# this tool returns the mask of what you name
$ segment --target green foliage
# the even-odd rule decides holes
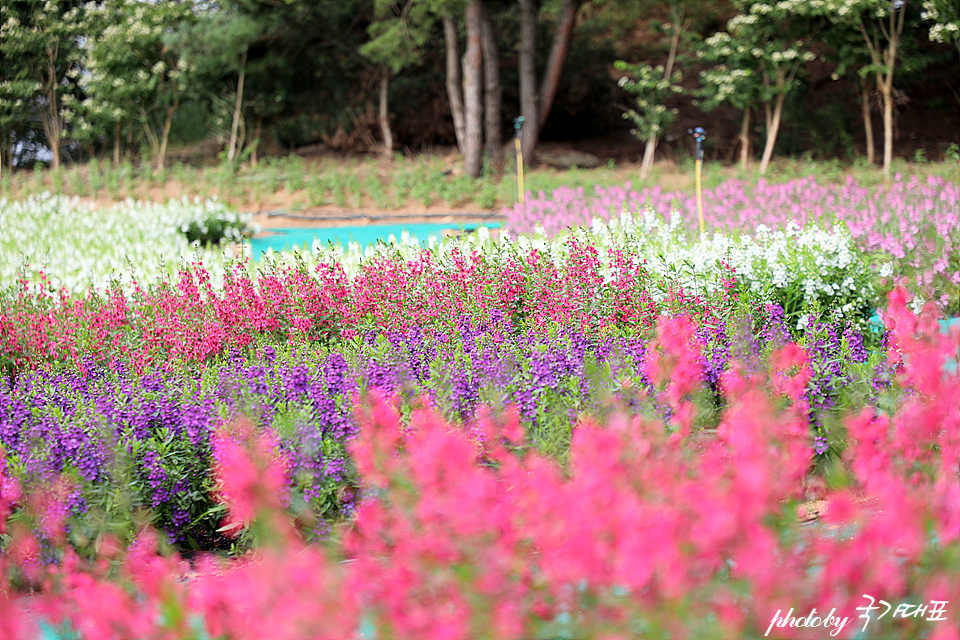
[[[392,75],[398,73],[408,66],[421,59],[421,50],[430,42],[437,17],[429,3],[417,2],[410,0],[374,0],[374,11],[376,18],[372,21],[367,29],[370,39],[359,48],[359,53],[385,69]]]
[[[182,230],[189,242],[198,244],[202,246],[208,245],[219,245],[225,242],[238,242],[249,235],[250,230],[245,220],[239,218],[233,219],[211,214],[201,221],[192,221]]]
[[[18,2],[0,2],[0,126],[14,124],[20,127],[28,126],[28,120],[39,120],[50,147],[59,147],[67,127],[76,119],[78,102],[81,95],[76,81],[81,75],[81,52],[78,45],[79,38],[85,34],[84,21],[88,5],[78,1],[23,0]]]
[[[626,74],[619,79],[619,86],[632,95],[637,105],[637,109],[628,109],[622,116],[633,124],[631,134],[644,141],[652,135],[659,136],[672,122],[678,112],[678,109],[667,109],[663,103],[669,94],[680,94],[684,91],[681,85],[682,73],[678,70],[674,71],[668,79],[664,77],[664,68],[661,64],[655,67],[645,63],[630,64],[619,59],[615,64],[616,69]]]
[[[193,66],[172,44],[172,35],[194,19],[193,3],[145,3],[134,0],[108,0],[91,9],[84,24],[85,33],[98,33],[99,37],[86,39],[84,65],[88,71],[78,79],[88,97],[80,127],[93,135],[102,131],[112,131],[117,123],[124,124],[136,123],[141,127],[156,161],[162,161],[172,117],[188,94]]]

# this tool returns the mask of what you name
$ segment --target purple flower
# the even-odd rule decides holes
[[[162,465],[162,461],[159,455],[155,451],[149,450],[144,453],[141,463],[142,467],[142,476],[148,487],[150,503],[151,507],[155,508],[168,501],[170,496],[169,492],[164,486],[167,480],[167,475]]]

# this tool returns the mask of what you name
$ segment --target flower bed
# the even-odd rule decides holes
[[[211,253],[214,266],[186,264],[168,276],[149,270],[106,288],[62,288],[54,276],[25,277],[0,296],[0,638],[37,638],[37,619],[80,637],[275,638],[363,638],[761,637],[823,637],[782,623],[794,612],[834,611],[840,637],[955,637],[960,565],[960,381],[955,368],[960,332],[909,312],[906,293],[895,289],[878,325],[870,321],[886,283],[850,230],[791,225],[691,239],[680,223],[643,211],[549,237],[477,235],[422,247],[411,239],[365,251],[353,246],[237,264]],[[878,602],[949,603],[934,619],[896,615],[864,622],[856,616],[865,593]],[[820,520],[805,523],[812,498],[830,505]],[[93,267],[77,272],[74,285],[101,283]],[[196,554],[196,549],[242,555],[230,562]],[[190,553],[191,569],[170,551]]]
[[[110,521],[116,534],[125,522],[131,535],[138,507],[151,510],[154,523],[182,547],[223,544],[216,532],[222,513],[213,506],[209,469],[211,434],[238,413],[277,432],[292,464],[290,499],[296,508],[328,521],[350,513],[358,493],[345,445],[359,430],[352,411],[354,393],[373,389],[402,394],[406,406],[422,396],[451,421],[471,422],[479,406],[516,406],[528,437],[540,452],[565,460],[574,423],[587,415],[600,421],[614,406],[627,402],[631,412],[661,419],[673,431],[680,429],[669,400],[672,390],[654,384],[657,345],[638,337],[596,337],[570,328],[518,334],[464,322],[456,335],[371,332],[354,342],[325,345],[260,345],[212,359],[203,370],[157,369],[139,374],[120,363],[49,372],[42,369],[20,374],[11,386],[0,382],[0,445],[7,453],[7,473],[26,482],[65,473],[76,480],[68,504],[77,521],[72,534],[74,542],[96,538],[96,522]],[[845,449],[843,432],[829,432],[840,411],[857,402],[876,405],[888,390],[890,372],[881,357],[868,358],[862,336],[854,330],[839,335],[834,327],[812,327],[803,351],[812,372],[804,396],[812,408],[806,419],[822,464]],[[762,326],[687,326],[689,395],[697,400],[700,429],[715,427],[718,413],[729,403],[720,382],[732,356],[760,362],[790,339],[781,316],[774,314]],[[129,494],[127,502],[116,503],[119,494]]]
[[[689,312],[706,325],[725,319],[736,309],[756,309],[773,302],[785,310],[791,330],[802,331],[809,320],[827,319],[863,330],[878,303],[873,273],[846,233],[794,228],[739,238],[717,236],[691,245],[656,216],[647,215],[619,220],[549,242],[522,237],[515,241],[485,237],[451,240],[430,251],[410,242],[360,253],[357,248],[320,255],[315,266],[291,256],[254,267],[237,265],[220,280],[203,265],[182,268],[173,282],[134,283],[130,292],[121,287],[78,295],[37,290],[28,283],[8,292],[0,318],[0,351],[7,367],[28,368],[46,362],[76,361],[90,355],[106,363],[121,357],[139,370],[158,362],[201,362],[232,347],[243,347],[261,337],[312,341],[354,337],[367,330],[405,331],[414,327],[455,333],[462,317],[509,331],[541,330],[555,322],[588,333],[629,335],[649,329],[659,312]]]
[[[942,365],[956,350],[960,334],[941,335],[934,319],[913,316],[900,292],[890,300],[890,365],[896,369],[895,385],[910,392],[882,410],[860,410],[844,421],[850,442],[845,466],[826,487],[805,484],[811,459],[804,392],[811,374],[802,351],[787,343],[762,366],[735,357],[719,381],[729,398],[713,434],[697,430],[688,321],[679,317],[659,324],[650,381],[662,387],[679,429],[665,429],[662,420],[613,412],[601,424],[587,419],[576,427],[565,467],[531,450],[516,412],[481,413],[466,427],[449,424],[427,406],[405,415],[389,402],[370,396],[358,408],[359,436],[350,444],[365,496],[350,524],[328,546],[304,545],[284,511],[283,492],[293,462],[277,446],[279,434],[236,420],[211,439],[219,494],[229,513],[228,532],[241,524],[261,542],[258,551],[241,561],[198,560],[186,582],[187,567],[176,557],[157,555],[155,539],[144,533],[126,552],[105,536],[100,547],[103,558],[117,563],[81,561],[67,548],[59,565],[45,570],[39,561],[43,543],[20,521],[7,526],[10,553],[0,556],[0,570],[15,588],[34,590],[28,599],[13,591],[0,593],[0,631],[9,639],[37,638],[37,619],[90,638],[165,637],[190,638],[465,638],[762,637],[821,638],[829,631],[789,625],[789,616],[830,618],[837,637],[959,637],[960,563],[960,383]],[[0,483],[0,526],[15,501],[53,544],[66,538],[57,491],[38,493],[4,474]],[[878,601],[930,606],[921,616],[857,614]],[[815,526],[805,526],[799,503],[814,493],[830,505]]]

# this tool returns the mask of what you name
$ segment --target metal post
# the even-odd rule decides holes
[[[697,127],[687,132],[693,135],[696,143],[697,154],[696,163],[696,186],[697,206],[699,221],[700,234],[702,238],[705,232],[702,201],[702,182],[701,178],[703,159],[703,152],[702,143],[706,136],[706,131],[701,127]]]
[[[520,116],[514,120],[515,132],[515,144],[517,159],[518,191],[518,198],[520,203],[524,204],[524,191],[523,162],[522,147],[521,143],[522,139],[522,127],[524,120],[524,116]]]

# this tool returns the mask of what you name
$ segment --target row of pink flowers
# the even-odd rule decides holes
[[[533,329],[558,322],[582,331],[603,331],[617,327],[638,330],[652,327],[659,308],[650,295],[651,278],[639,257],[622,248],[610,249],[611,273],[604,273],[596,248],[571,239],[566,256],[558,266],[550,255],[535,249],[494,258],[453,252],[451,264],[443,264],[435,254],[425,250],[413,261],[381,255],[363,265],[357,276],[350,278],[339,263],[320,263],[313,272],[288,266],[252,276],[239,265],[220,288],[212,287],[209,274],[202,265],[182,269],[176,282],[135,287],[129,294],[117,289],[85,296],[31,292],[24,282],[18,297],[0,309],[0,352],[10,354],[19,367],[57,360],[82,362],[85,357],[120,358],[139,368],[170,361],[200,362],[227,349],[246,346],[260,337],[312,340],[335,335],[349,337],[367,329],[402,331],[411,328],[454,330],[463,315],[492,326],[522,322]],[[736,273],[724,277],[715,300],[706,300],[669,287],[664,303],[709,315],[736,297]]]

